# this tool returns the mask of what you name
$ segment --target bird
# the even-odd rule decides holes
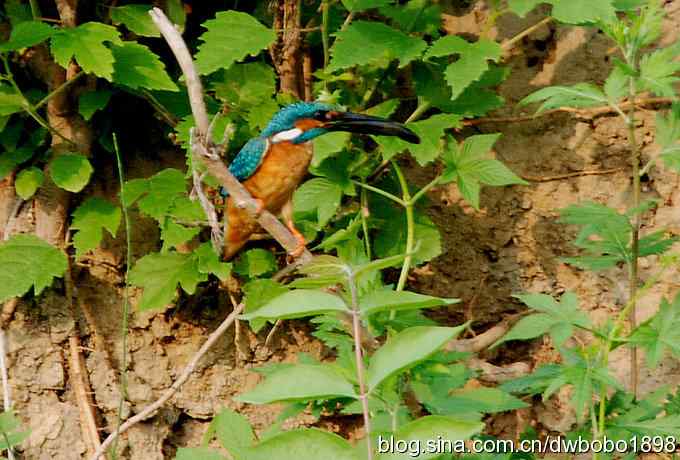
[[[284,107],[277,112],[259,135],[249,140],[241,149],[227,168],[244,186],[257,202],[258,210],[254,216],[238,205],[233,198],[224,193],[226,226],[223,255],[225,260],[231,259],[260,228],[256,218],[264,209],[283,218],[285,224],[298,241],[298,246],[290,255],[295,258],[303,253],[306,245],[305,237],[294,227],[292,199],[294,192],[306,176],[312,157],[312,140],[327,133],[338,131],[398,137],[410,143],[419,143],[420,139],[414,132],[400,123],[364,114],[345,111],[336,106],[320,102],[297,102]]]

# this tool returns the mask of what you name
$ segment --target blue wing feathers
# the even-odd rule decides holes
[[[267,148],[267,139],[262,137],[258,137],[250,140],[245,144],[229,166],[230,171],[239,181],[243,181],[249,178],[257,169],[261,163]]]

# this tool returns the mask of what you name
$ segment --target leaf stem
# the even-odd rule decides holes
[[[358,181],[352,180],[353,183],[358,186],[365,189],[381,195],[395,202],[400,205],[405,207],[406,203],[400,198],[386,191],[368,184]]]
[[[329,63],[329,35],[328,31],[329,23],[329,0],[322,0],[321,10],[322,12],[322,19],[321,34],[323,50],[323,58],[324,56],[323,65],[325,70]]]
[[[414,202],[411,196],[403,173],[396,162],[397,161],[391,160],[391,163],[394,169],[401,187],[403,204],[406,215],[407,231],[405,251],[406,255],[403,262],[400,275],[396,289],[396,291],[402,291],[405,287],[407,281],[408,273],[411,267],[413,255],[412,257],[415,235]],[[390,315],[390,319],[394,319],[396,315],[396,310],[391,310]]]
[[[122,345],[121,368],[121,392],[117,417],[116,432],[119,433],[122,423],[123,402],[127,397],[127,346],[130,304],[129,306],[129,274],[132,261],[131,236],[131,225],[128,210],[128,204],[123,193],[124,187],[124,171],[116,133],[114,131],[113,136],[113,143],[117,166],[120,190],[120,201],[124,220],[126,239],[126,260],[125,283],[123,295],[121,338]],[[118,436],[116,436],[112,448],[113,456],[116,456]]]
[[[81,70],[71,78],[68,79],[58,87],[53,90],[36,104],[33,109],[38,110],[44,105],[51,99],[61,93],[82,76],[85,75],[85,72]]]
[[[353,335],[357,375],[360,393],[359,398],[361,402],[364,421],[364,428],[367,446],[367,460],[373,460],[373,452],[371,438],[371,431],[370,414],[368,402],[368,393],[365,380],[361,336],[360,312],[355,274],[352,270],[348,268],[348,283],[350,291],[351,301]]]
[[[364,239],[366,254],[368,260],[372,260],[372,255],[369,232],[368,225],[368,218],[370,215],[370,209],[368,205],[368,201],[367,190],[364,188],[362,188],[360,194],[360,205],[361,203],[360,215],[362,226],[362,230]]]

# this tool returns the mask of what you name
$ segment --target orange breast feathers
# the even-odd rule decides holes
[[[293,193],[306,175],[309,164],[312,158],[312,150],[311,143],[295,144],[288,141],[271,144],[257,171],[249,178],[242,183],[253,197],[262,200],[264,208],[276,215],[280,214],[283,207],[292,197]],[[237,207],[234,203],[232,197],[228,197],[226,205],[228,231],[225,237],[225,258],[230,258],[247,242],[250,235],[260,230],[256,221],[244,210]]]

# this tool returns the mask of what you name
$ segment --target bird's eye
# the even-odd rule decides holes
[[[327,118],[328,111],[323,110],[319,110],[315,112],[313,116],[314,119],[320,121],[326,121],[328,117]]]

